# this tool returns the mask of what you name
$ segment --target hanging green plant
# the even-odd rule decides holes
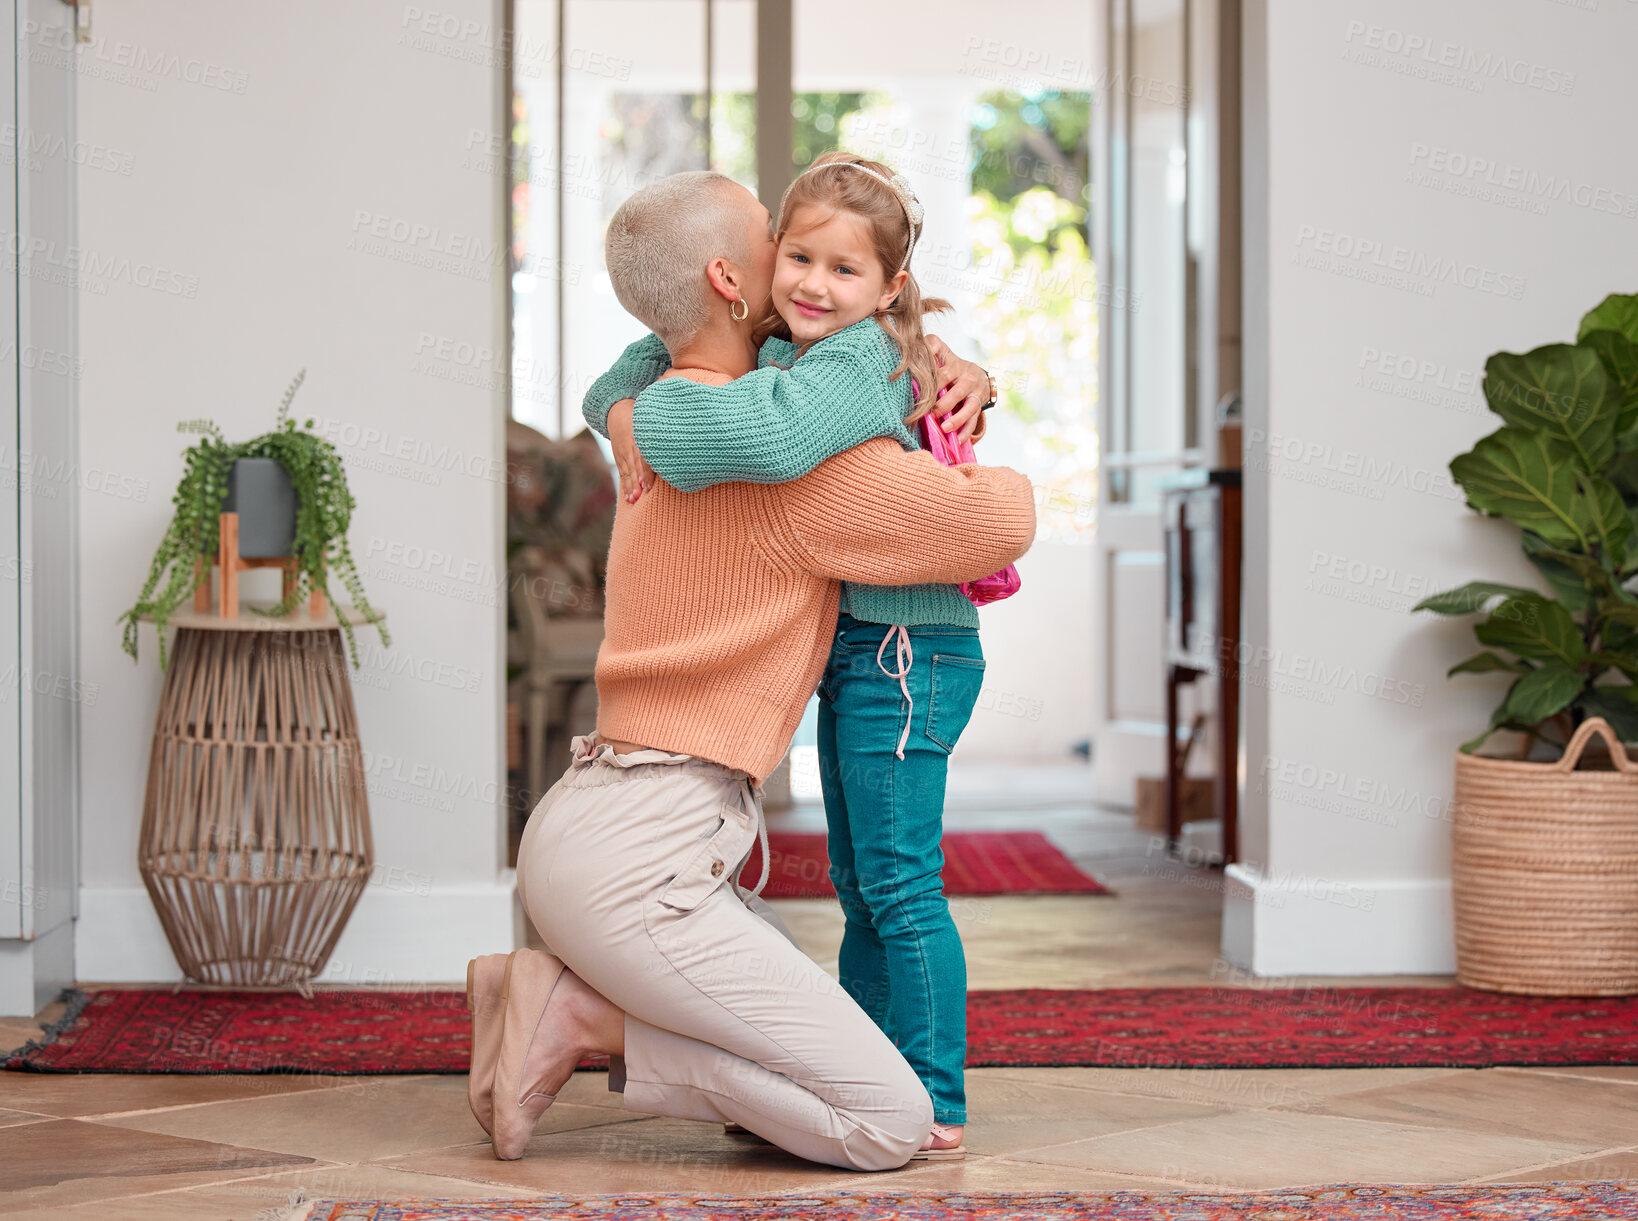
[[[177,431],[199,435],[200,439],[182,453],[186,469],[173,497],[175,512],[153,558],[144,586],[135,604],[121,616],[123,649],[137,659],[138,622],[150,616],[157,627],[162,670],[166,664],[166,628],[170,613],[210,580],[210,567],[195,564],[200,555],[215,556],[219,540],[219,516],[228,493],[228,473],[240,458],[271,458],[287,472],[297,499],[294,542],[295,578],[288,593],[274,607],[253,610],[270,618],[287,615],[319,589],[333,605],[329,576],[338,573],[359,615],[375,623],[384,647],[391,641],[383,619],[370,606],[351,554],[347,534],[354,503],[336,447],[313,432],[311,417],[300,428],[287,414],[306,373],[303,369],[293,380],[283,398],[274,429],[244,443],[228,444],[213,421],[180,421]],[[353,666],[359,665],[352,626],[347,617],[338,616]]]

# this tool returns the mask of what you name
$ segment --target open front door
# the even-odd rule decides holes
[[[1162,646],[1165,603],[1161,488],[1184,470],[1207,462],[1200,442],[1216,391],[1215,369],[1202,369],[1202,323],[1215,327],[1215,314],[1201,311],[1201,270],[1213,267],[1213,243],[1200,238],[1215,231],[1216,194],[1202,191],[1193,157],[1214,111],[1193,87],[1216,41],[1218,0],[1109,0],[1099,34],[1100,121],[1096,123],[1098,202],[1095,236],[1100,277],[1100,476],[1094,575],[1094,789],[1098,801],[1130,805],[1136,776],[1163,774],[1165,710]]]

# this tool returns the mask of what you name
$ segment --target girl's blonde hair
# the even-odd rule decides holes
[[[884,164],[841,152],[823,154],[793,182],[782,201],[775,237],[782,242],[797,210],[804,207],[850,212],[864,219],[870,228],[874,252],[889,280],[905,262],[913,237],[919,240],[921,227],[918,223],[913,234],[905,205],[887,183],[869,174],[846,169],[828,170],[824,167],[846,164],[859,165],[889,180],[895,173]],[[922,328],[922,315],[952,309],[947,300],[923,297],[912,272],[891,305],[874,315],[899,348],[901,361],[888,380],[895,380],[907,372],[920,387],[920,399],[913,394],[912,408],[905,423],[915,423],[933,407],[938,388],[935,364]],[[758,328],[757,343],[772,334],[789,339],[788,325],[775,313]]]

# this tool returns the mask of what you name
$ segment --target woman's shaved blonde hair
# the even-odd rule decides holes
[[[728,176],[708,170],[673,174],[640,189],[621,205],[610,221],[605,240],[605,263],[615,293],[622,306],[661,339],[673,357],[705,326],[710,316],[710,292],[704,273],[708,263],[719,256],[746,267],[752,255],[747,242],[747,213],[742,201],[743,189]]]

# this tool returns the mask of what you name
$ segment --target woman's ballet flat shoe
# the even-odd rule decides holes
[[[493,1076],[501,1039],[504,976],[508,954],[489,954],[471,960],[467,968],[466,1003],[472,1018],[471,1056],[468,1089],[469,1106],[486,1134],[492,1133]]]
[[[964,1143],[946,1147],[924,1147],[912,1153],[910,1160],[942,1161],[963,1159],[966,1154]],[[935,1124],[930,1135],[930,1140],[948,1139],[949,1126]]]
[[[521,1157],[541,1115],[552,1105],[556,1096],[529,1090],[523,1076],[530,1049],[536,1039],[552,1037],[544,1018],[553,992],[565,970],[564,964],[553,956],[536,951],[518,951],[508,958],[503,979],[503,1014],[500,1044],[493,1077],[493,1152],[497,1159],[514,1160]]]

